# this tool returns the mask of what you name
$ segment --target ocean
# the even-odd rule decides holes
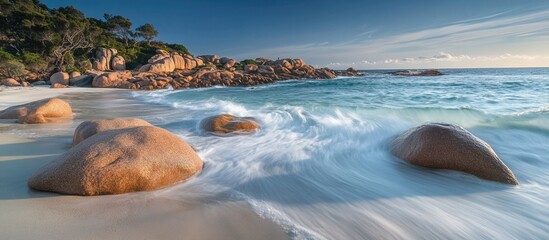
[[[81,120],[109,117],[139,117],[179,135],[197,149],[205,164],[204,170],[190,181],[157,191],[154,195],[179,201],[216,202],[245,201],[258,215],[279,225],[294,239],[548,239],[549,233],[549,68],[525,68],[521,69],[441,69],[447,75],[435,77],[404,77],[388,75],[386,71],[365,71],[365,77],[341,77],[331,80],[289,80],[267,85],[244,87],[220,87],[179,90],[112,92],[112,98],[101,99],[90,93],[86,96],[67,95],[68,99],[78,104],[83,110],[77,111],[74,124],[54,126],[58,133],[70,133]],[[410,165],[390,154],[390,141],[399,133],[426,122],[444,122],[460,125],[488,143],[517,177],[521,185],[514,186],[483,180],[468,174],[446,170],[433,170]],[[199,128],[200,121],[209,116],[223,113],[256,118],[263,128],[253,135],[220,137],[207,134]],[[10,131],[25,136],[38,137],[46,135],[46,129],[37,126],[30,128],[17,127]]]

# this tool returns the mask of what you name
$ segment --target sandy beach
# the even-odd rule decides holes
[[[288,239],[287,235],[282,228],[270,221],[260,217],[252,210],[248,203],[236,201],[226,202],[213,199],[205,202],[197,198],[168,194],[174,186],[156,191],[93,197],[65,196],[57,194],[34,191],[27,187],[27,180],[39,168],[69,149],[72,135],[71,131],[55,131],[56,128],[65,129],[89,118],[100,118],[110,113],[90,113],[89,105],[81,104],[93,99],[108,102],[110,94],[117,94],[110,90],[84,89],[73,88],[67,89],[3,89],[0,93],[0,108],[44,98],[57,96],[71,103],[75,116],[72,122],[40,126],[16,124],[9,120],[1,120],[0,125],[0,213],[0,232],[3,239]],[[28,132],[50,132],[37,138]],[[132,109],[128,108],[122,115],[131,113]],[[188,191],[193,192],[192,186]]]

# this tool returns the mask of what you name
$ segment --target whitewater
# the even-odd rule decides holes
[[[219,87],[198,89],[119,92],[111,92],[107,102],[93,98],[93,92],[85,98],[76,94],[67,94],[68,99],[78,103],[82,110],[75,112],[75,123],[55,126],[54,132],[70,132],[81,120],[111,117],[139,117],[178,135],[195,147],[205,163],[203,171],[196,177],[184,183],[154,192],[154,196],[184,202],[228,202],[245,201],[255,213],[278,224],[292,239],[547,239],[549,235],[549,116],[549,68],[532,68],[528,69],[443,69],[446,75],[437,77],[401,77],[389,75],[386,71],[366,71],[366,76],[328,80],[290,80],[267,85],[243,87]],[[413,166],[398,159],[390,153],[390,141],[399,133],[426,122],[444,122],[460,125],[488,143],[517,177],[521,185],[514,186],[483,180],[467,174],[446,170],[434,170]],[[223,113],[256,118],[263,128],[253,135],[221,137],[205,133],[199,127],[200,121],[209,116]],[[52,135],[51,127],[34,126],[29,128],[15,127],[10,132],[29,137]]]

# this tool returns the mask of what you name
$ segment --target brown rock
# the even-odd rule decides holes
[[[427,124],[411,129],[400,135],[393,141],[392,152],[394,155],[412,164],[430,168],[456,170],[472,174],[478,177],[489,180],[510,184],[518,185],[519,183],[510,169],[502,162],[494,151],[488,144],[461,127],[455,125],[440,123]]]
[[[258,73],[265,74],[273,74],[274,72],[274,71],[273,67],[264,65],[260,65],[258,69]]]
[[[101,75],[97,76],[93,79],[92,84],[93,87],[106,88],[112,88],[117,87],[127,82],[127,78],[128,80],[132,76],[131,72],[109,72]]]
[[[82,122],[76,129],[73,136],[73,145],[76,145],[82,141],[98,133],[111,130],[129,128],[143,126],[152,126],[151,124],[141,119],[133,118],[116,118],[114,119],[108,119],[89,121]]]
[[[65,85],[58,83],[52,83],[50,88],[66,88],[69,86]]]
[[[81,73],[76,71],[72,72],[69,74],[69,79],[71,79],[81,76]]]
[[[152,126],[130,128],[113,130],[98,133],[83,141],[55,160],[42,167],[28,182],[29,187],[37,190],[79,195],[93,195],[118,194],[139,191],[145,191],[163,188],[190,178],[202,169],[203,162],[191,147],[177,136],[163,129]]]
[[[70,78],[68,73],[64,72],[56,72],[58,73],[54,73],[50,78],[50,82],[53,86],[54,83],[58,83],[64,85],[68,85],[69,83],[69,78]]]
[[[121,56],[116,56],[112,58],[111,63],[112,70],[117,71],[122,71],[126,70],[125,59]]]
[[[61,99],[55,98],[51,98],[49,99],[45,99],[25,104],[10,107],[0,112],[0,119],[18,119],[16,122],[26,124],[35,124],[51,122],[56,118],[67,118],[72,117],[72,110],[69,104]]]
[[[1,84],[7,86],[12,87],[21,86],[21,84],[16,80],[12,78],[9,78],[2,80]]]
[[[221,114],[204,119],[201,123],[201,128],[207,131],[217,135],[236,134],[236,133],[245,134],[254,133],[260,129],[260,125],[253,118],[249,117],[237,117],[232,115],[226,114]]]
[[[95,59],[92,65],[93,69],[95,70],[104,71],[111,70],[111,59],[117,54],[117,50],[115,49],[101,48],[97,48],[95,54]]]

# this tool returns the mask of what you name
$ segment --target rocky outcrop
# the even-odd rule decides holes
[[[218,135],[237,134],[248,134],[256,132],[260,129],[260,125],[253,118],[249,117],[238,117],[228,114],[222,114],[206,118],[200,122],[201,128],[208,132]]]
[[[166,187],[190,178],[202,169],[203,163],[191,146],[177,136],[163,129],[152,126],[144,126],[106,131],[95,134],[76,145],[60,157],[41,168],[28,182],[29,187],[38,190],[77,195],[93,195],[118,194],[132,192],[153,190]]]
[[[92,66],[94,70],[105,71],[111,70],[111,61],[114,56],[118,53],[116,49],[101,48],[97,48],[95,52],[95,59],[93,62]]]
[[[444,75],[443,73],[437,70],[403,70],[405,71],[400,71],[390,72],[390,74],[397,76],[439,76]]]
[[[219,59],[219,63],[223,65],[224,68],[228,69],[233,67],[237,62],[235,59],[230,58],[226,57],[223,57]]]
[[[56,72],[58,73],[54,73],[50,78],[50,82],[52,85],[56,83],[58,84],[67,85],[69,84],[69,79],[70,77],[68,73],[64,72]]]
[[[244,66],[244,71],[247,73],[256,73],[258,70],[258,66],[254,64],[248,64]]]
[[[125,59],[121,56],[116,56],[112,58],[111,63],[112,70],[117,71],[122,71],[126,70],[126,68]]]
[[[21,86],[21,83],[20,83],[16,80],[13,78],[7,78],[3,80],[0,83],[5,86],[12,87],[16,87]]]
[[[197,57],[202,60],[203,60],[204,63],[218,64],[220,63],[220,57],[216,55],[202,55]]]
[[[72,117],[72,110],[69,104],[61,99],[55,98],[50,98],[36,101],[29,103],[10,107],[0,112],[0,119],[17,119],[17,123],[28,124],[35,124],[46,123],[54,121],[58,118],[68,118]]]
[[[493,150],[488,144],[461,127],[455,125],[440,123],[427,124],[411,129],[400,135],[393,141],[392,148],[392,153],[399,158],[404,160],[412,164],[428,168],[456,170],[472,174],[478,177],[489,180],[510,184],[518,185],[519,183],[510,169],[504,164]]]
[[[125,71],[121,72],[110,72],[104,73],[95,77],[92,82],[92,86],[94,87],[103,88],[114,88],[122,86],[128,83],[127,80],[132,77],[132,76],[131,72]]]
[[[82,122],[76,129],[73,136],[73,145],[76,145],[82,141],[98,133],[113,130],[144,126],[152,126],[151,124],[141,119],[133,118],[117,118],[113,119],[107,119],[88,121]]]
[[[148,60],[148,64],[144,65],[140,67],[139,72],[150,72],[155,73],[172,72],[176,70],[187,70],[192,69],[198,66],[202,66],[204,64],[202,60],[194,58],[189,55],[181,55],[175,52],[169,53],[163,50],[158,50],[156,55],[155,55]]]

